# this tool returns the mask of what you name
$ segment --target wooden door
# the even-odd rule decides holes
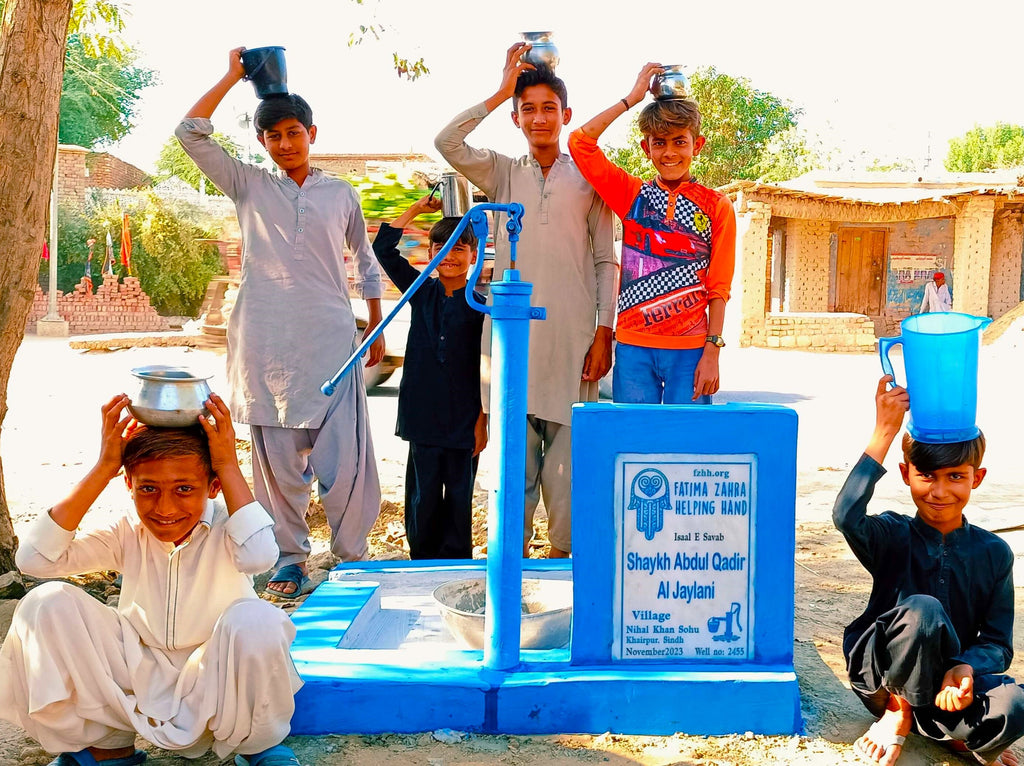
[[[835,311],[856,313],[878,317],[882,312],[885,282],[884,278],[887,253],[887,229],[850,228],[840,228],[838,239]]]

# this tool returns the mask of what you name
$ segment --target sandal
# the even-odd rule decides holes
[[[263,592],[278,598],[291,598],[303,595],[311,590],[309,577],[304,573],[298,564],[290,564],[279,568],[269,580],[267,584],[274,583],[292,583],[296,589],[289,593],[267,588]]]
[[[293,751],[289,748],[280,744],[258,753],[248,756],[236,755],[234,761],[237,766],[301,766]]]
[[[106,760],[99,763],[87,748],[77,752],[66,752],[61,754],[48,765],[51,766],[100,766],[138,766],[146,761],[147,755],[145,751],[137,750],[132,756]]]

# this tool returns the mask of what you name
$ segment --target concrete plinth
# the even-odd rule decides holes
[[[61,318],[55,319],[50,319],[45,317],[37,320],[36,331],[37,335],[45,337],[69,337],[69,323],[65,320]]]
[[[683,732],[710,735],[749,731],[761,734],[788,734],[800,729],[799,694],[791,663],[760,664],[754,671],[743,663],[693,663],[684,668],[655,662],[638,669],[611,662],[580,667],[572,665],[569,648],[521,650],[519,666],[507,672],[486,669],[482,651],[459,648],[442,626],[430,593],[440,582],[481,576],[486,562],[401,562],[343,563],[292,616],[298,632],[291,653],[305,685],[297,694],[292,734],[418,732],[444,728],[485,733],[534,734],[606,732],[661,735]],[[524,561],[524,577],[571,578],[572,560]],[[685,699],[699,700],[700,704],[679,704]]]

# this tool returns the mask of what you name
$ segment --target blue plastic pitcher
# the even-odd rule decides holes
[[[952,312],[934,312],[911,316],[901,322],[901,336],[879,339],[879,352],[884,373],[895,377],[888,353],[893,345],[902,344],[907,389],[910,396],[910,415],[908,430],[915,440],[927,443],[947,443],[972,440],[981,432],[976,424],[978,364],[982,330],[992,322],[990,318]]]

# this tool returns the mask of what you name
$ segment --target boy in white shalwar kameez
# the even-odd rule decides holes
[[[299,766],[291,750],[280,744],[288,733],[296,692],[301,685],[288,652],[295,630],[283,611],[257,598],[250,577],[271,567],[279,556],[270,515],[256,502],[238,466],[233,426],[224,401],[212,394],[206,405],[211,416],[186,429],[150,428],[120,415],[130,401],[123,393],[102,406],[102,444],[97,464],[64,500],[32,524],[15,557],[21,571],[35,577],[50,578],[103,570],[119,570],[124,578],[116,611],[67,583],[49,582],[32,589],[19,605],[0,653],[0,717],[20,726],[48,752],[63,752],[50,766],[135,766],[147,757],[134,747],[136,734],[157,746],[194,759],[211,748],[221,759],[234,750],[238,766]],[[136,510],[99,532],[75,534],[84,516],[121,467]]]

